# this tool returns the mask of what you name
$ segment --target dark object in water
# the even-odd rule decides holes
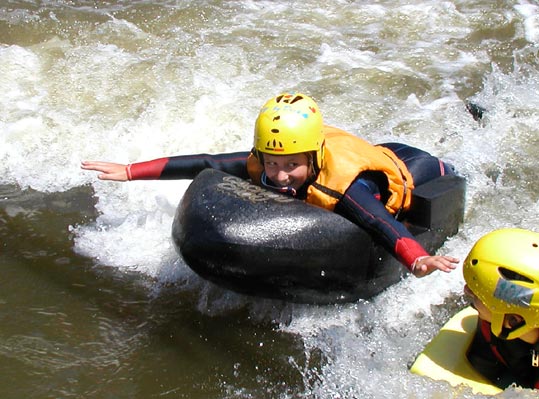
[[[207,168],[194,179],[179,204],[173,224],[172,235],[176,248],[190,268],[204,278],[226,288],[245,294],[304,303],[327,303],[350,302],[374,296],[401,279],[407,272],[397,260],[373,240],[366,231],[337,214],[256,186],[246,181],[219,171]],[[437,250],[449,236],[456,234],[463,217],[464,208],[465,180],[457,176],[443,176],[413,190],[412,209],[406,213],[403,220],[419,242],[430,252]]]
[[[468,110],[473,117],[475,121],[479,121],[482,120],[483,116],[486,111],[486,109],[476,104],[471,102],[467,102],[466,105],[467,110]]]

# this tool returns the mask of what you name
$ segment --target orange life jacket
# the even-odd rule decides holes
[[[337,128],[325,126],[324,158],[322,167],[315,181],[308,187],[306,202],[332,211],[342,197],[344,193],[360,173],[367,171],[377,171],[382,172],[386,175],[388,182],[389,197],[385,204],[386,209],[392,214],[396,214],[401,210],[407,210],[411,202],[411,192],[414,187],[412,176],[402,161],[390,149],[373,145],[362,139]],[[256,184],[261,185],[261,176],[264,168],[252,153],[247,162],[247,168],[252,181]]]

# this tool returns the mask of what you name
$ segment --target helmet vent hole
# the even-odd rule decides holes
[[[271,132],[274,133],[279,133],[279,129],[271,129]]]
[[[293,104],[298,101],[304,98],[301,96],[297,96],[289,103],[292,104]]]
[[[280,95],[278,96],[277,96],[275,101],[278,103],[281,102],[282,99],[284,95]]]
[[[509,280],[517,281],[521,281],[529,283],[533,283],[533,280],[532,280],[525,276],[517,272],[501,267],[499,269],[500,274],[506,279]]]
[[[539,245],[537,243],[533,243],[532,246],[535,248],[539,247]]]
[[[473,267],[474,266],[478,264],[478,259],[472,259],[471,264],[472,262]]]

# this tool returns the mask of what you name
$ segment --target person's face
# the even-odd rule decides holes
[[[310,159],[306,153],[298,153],[300,154],[282,155],[278,155],[264,154],[264,169],[267,176],[273,183],[281,187],[291,187],[297,190],[305,183],[309,176],[310,170]]]
[[[492,319],[492,313],[486,306],[473,292],[466,284],[464,288],[464,292],[472,301],[472,306],[477,310],[479,318],[480,318],[490,323]],[[512,314],[507,314],[504,318],[503,327],[508,329],[512,329],[519,325],[524,320],[520,315]],[[519,339],[532,344],[536,343],[539,339],[539,329],[536,328],[520,336]]]

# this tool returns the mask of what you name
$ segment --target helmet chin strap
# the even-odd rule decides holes
[[[268,182],[268,180],[267,176],[265,172],[262,172],[261,178],[261,182],[264,187],[280,193],[286,194],[295,197],[297,193],[296,189],[290,186],[282,187],[275,186],[275,185]]]
[[[516,332],[527,324],[524,319],[517,322],[511,323],[509,327],[505,327],[505,317],[500,320],[493,321],[491,324],[492,328],[491,329],[494,334],[499,338],[507,340],[510,334]]]

